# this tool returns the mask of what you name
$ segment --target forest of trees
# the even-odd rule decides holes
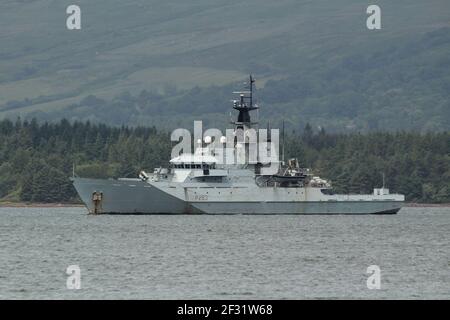
[[[46,202],[80,202],[69,179],[76,164],[76,174],[80,176],[99,177],[136,177],[139,171],[167,164],[170,157],[171,145],[168,132],[158,130],[153,127],[114,127],[86,122],[70,122],[64,119],[57,123],[40,123],[36,120],[26,121],[0,120],[0,201]],[[316,132],[307,124],[302,132],[290,132],[286,138],[286,156],[298,158],[302,166],[309,167],[324,178],[330,179],[338,192],[372,192],[372,187],[382,186],[382,173],[386,178],[386,184],[392,191],[405,194],[408,202],[445,203],[450,202],[450,133],[446,132],[421,134],[405,132],[389,133],[376,132],[364,134],[328,134],[323,129]]]

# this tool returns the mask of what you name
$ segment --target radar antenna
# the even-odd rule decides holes
[[[255,80],[251,74],[249,77],[248,89],[244,91],[237,91],[232,93],[239,94],[239,100],[233,100],[233,109],[238,110],[239,112],[237,120],[232,122],[236,127],[242,129],[245,127],[250,128],[252,124],[257,124],[257,122],[252,122],[249,111],[257,110],[260,108],[255,104],[253,104],[253,91]]]

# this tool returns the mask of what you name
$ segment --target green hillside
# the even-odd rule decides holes
[[[21,118],[88,120],[113,124],[152,125],[159,127],[192,126],[193,119],[206,119],[209,125],[223,126],[228,120],[230,92],[242,85],[249,72],[256,76],[262,118],[277,122],[287,118],[289,127],[301,129],[308,122],[332,131],[355,130],[408,130],[433,131],[450,129],[450,2],[446,0],[373,1],[366,3],[355,0],[317,1],[285,0],[278,1],[260,0],[194,0],[190,1],[118,0],[75,1],[82,9],[82,31],[66,30],[66,7],[75,2],[71,0],[22,0],[0,2],[0,118]],[[366,28],[366,7],[375,3],[382,8],[382,30],[370,31]]]

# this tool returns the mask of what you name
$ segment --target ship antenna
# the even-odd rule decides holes
[[[250,89],[250,107],[254,106],[253,105],[253,84],[255,81],[250,73],[250,80],[249,78],[250,82],[249,81]]]
[[[283,119],[282,124],[282,163],[284,166],[285,156],[285,123]]]
[[[384,190],[385,186],[385,174],[386,173],[382,172],[382,179],[383,183],[382,187]]]

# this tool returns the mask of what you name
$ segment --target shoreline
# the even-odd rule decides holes
[[[406,207],[440,207],[444,208],[446,207],[450,207],[450,203],[444,203],[440,204],[432,203],[407,203],[403,206]]]
[[[85,204],[75,203],[34,203],[12,202],[0,202],[0,208],[63,208],[68,207],[66,208],[77,207],[85,207]],[[441,207],[445,208],[446,207],[450,207],[450,203],[437,204],[433,203],[405,203],[404,207]]]
[[[76,203],[37,203],[7,202],[3,202],[5,203],[0,202],[0,208],[63,208],[68,207],[66,208],[75,207],[86,207],[82,204]]]

